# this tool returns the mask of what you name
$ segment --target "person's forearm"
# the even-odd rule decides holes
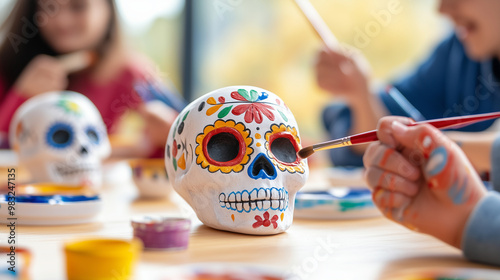
[[[376,95],[369,93],[366,99],[354,102],[350,102],[351,109],[352,115],[352,123],[351,134],[355,134],[364,132],[376,129],[379,119],[389,114],[388,113],[381,101]],[[368,145],[359,145],[357,146],[352,146],[353,150],[359,153],[363,153]]]
[[[498,132],[458,132],[452,131],[454,132],[446,132],[446,135],[458,144],[462,149],[477,171],[480,172],[491,171],[491,150],[494,139],[498,136]]]
[[[500,266],[500,239],[498,233],[500,229],[500,219],[498,214],[500,210],[500,195],[496,192],[490,192],[487,196],[482,199],[476,206],[469,218],[463,234],[462,249],[466,258],[470,260]]]

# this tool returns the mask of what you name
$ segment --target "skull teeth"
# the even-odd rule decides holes
[[[79,165],[72,166],[68,165],[56,165],[55,169],[57,173],[63,176],[70,176],[75,174],[86,173],[95,172],[97,169],[97,167],[93,165],[89,164],[81,164]]]
[[[227,195],[224,193],[219,194],[219,203],[221,207],[230,210],[234,210],[240,212],[249,212],[255,210],[265,211],[270,209],[282,211],[287,209],[289,200],[288,193],[284,188],[276,188],[255,188],[251,191],[244,190],[241,192],[232,192]]]
[[[245,212],[250,212],[251,208],[250,207],[250,203],[239,203],[237,204],[241,204]]]

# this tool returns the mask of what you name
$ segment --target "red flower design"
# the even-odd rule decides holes
[[[263,214],[263,218],[262,218],[258,215],[254,216],[256,221],[253,225],[252,224],[253,228],[257,228],[261,226],[268,227],[272,224],[275,230],[277,228],[278,224],[277,225],[277,220],[279,219],[277,215],[274,215],[270,220],[269,218],[270,216],[268,212],[267,211]]]
[[[232,111],[233,114],[238,115],[245,113],[245,122],[250,123],[254,120],[258,124],[262,123],[263,119],[262,115],[265,115],[270,121],[274,121],[275,117],[271,110],[273,110],[273,107],[262,103],[252,102],[252,103],[241,105],[236,106]],[[237,100],[250,102],[242,96],[237,92],[232,92],[231,97]]]

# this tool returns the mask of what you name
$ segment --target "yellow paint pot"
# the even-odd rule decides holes
[[[134,238],[130,241],[126,240],[110,239],[92,239],[70,242],[65,244],[66,263],[67,275],[68,280],[121,280],[132,279],[134,266],[138,258],[140,252],[143,246],[140,240]]]

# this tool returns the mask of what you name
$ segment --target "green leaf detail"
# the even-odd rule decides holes
[[[287,122],[288,122],[288,119],[284,113],[279,110],[278,111],[283,119]]]
[[[182,120],[183,121],[185,121],[190,111],[188,111],[184,116]]]
[[[174,170],[177,171],[177,163],[175,158],[173,158],[173,162]]]
[[[258,97],[258,92],[254,90],[251,90],[250,93],[250,98],[251,100],[249,101],[253,102],[257,101]]]
[[[251,101],[251,99],[247,90],[243,89],[239,89],[238,92],[238,93],[248,101]]]
[[[225,108],[219,112],[218,117],[219,118],[223,118],[228,115],[231,110],[233,106],[233,105],[230,106]]]
[[[177,129],[179,124],[180,119],[177,119],[175,126],[174,132],[172,138],[174,138],[176,134]]]

